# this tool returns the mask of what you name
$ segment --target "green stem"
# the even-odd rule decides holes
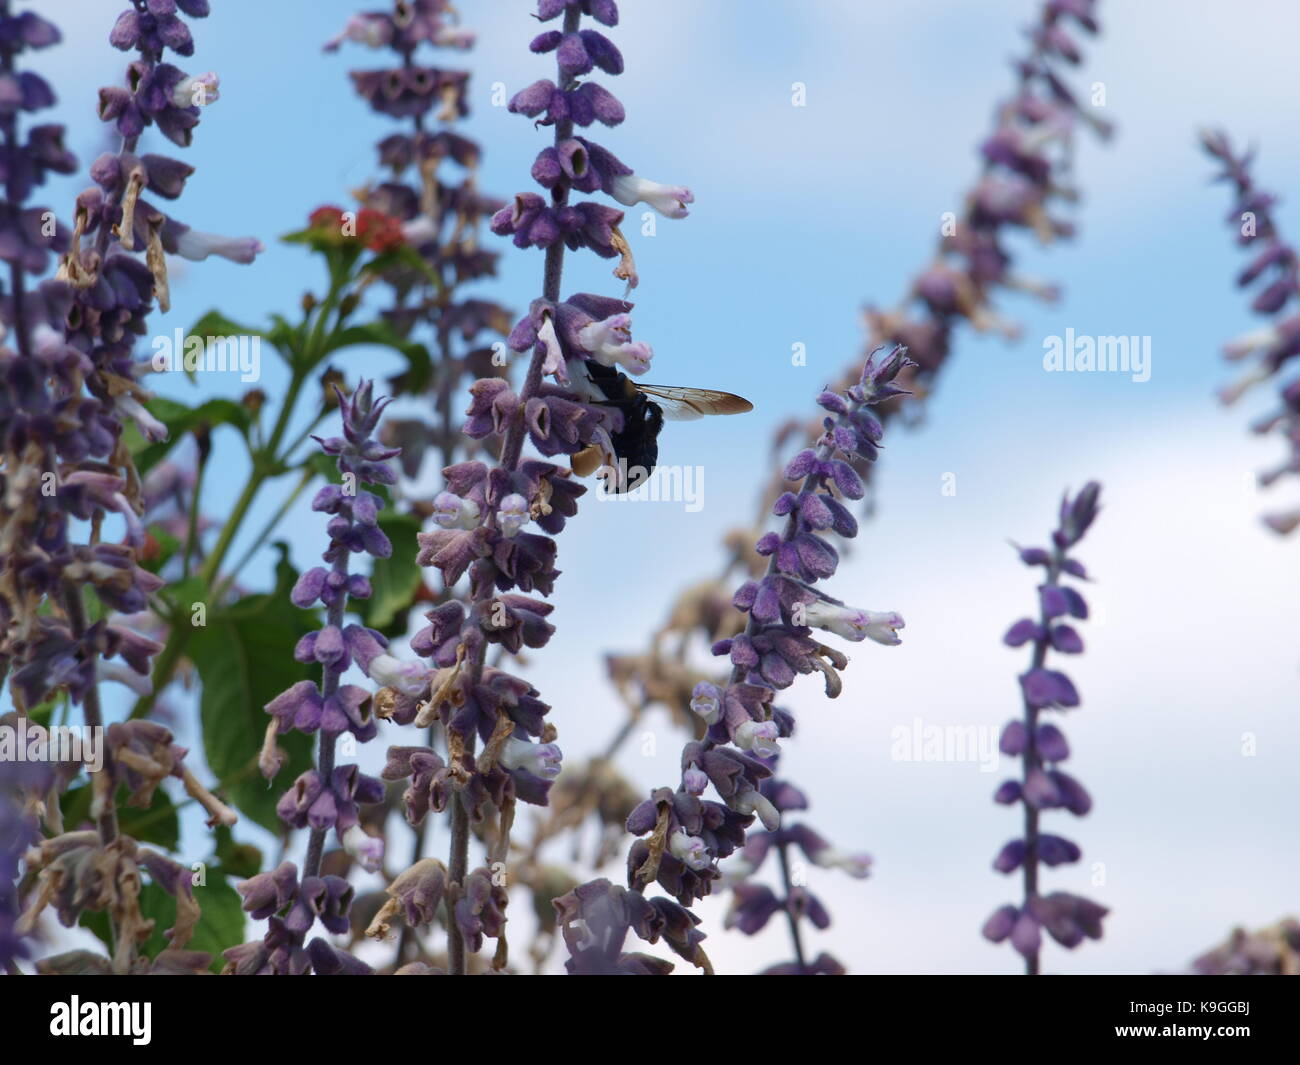
[[[182,563],[182,578],[188,580],[191,570],[191,561],[194,557],[198,546],[198,528],[200,517],[200,505],[202,485],[210,452],[209,447],[203,446],[200,450],[192,496]]]
[[[252,472],[200,572],[207,599],[211,601],[217,577],[242,523],[266,481],[277,474],[283,460],[279,451],[307,376],[317,365],[326,333],[326,321],[335,309],[347,280],[341,279],[332,283],[328,295],[316,311],[316,319],[299,356],[293,360],[291,379],[273,431],[264,448],[258,449],[252,456]],[[130,718],[140,718],[149,713],[161,691],[170,683],[192,631],[192,626],[182,622],[171,625],[165,646],[156,658],[150,694],[139,698],[130,712]],[[228,581],[221,590],[229,588]]]

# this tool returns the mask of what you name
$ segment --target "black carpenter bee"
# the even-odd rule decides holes
[[[707,415],[726,415],[748,412],[754,408],[748,400],[727,392],[688,387],[638,384],[617,369],[590,362],[585,367],[595,402],[619,409],[623,415],[623,430],[610,436],[619,468],[610,470],[600,447],[593,445],[572,456],[572,467],[579,476],[587,476],[601,468],[609,470],[605,476],[606,490],[618,493],[634,490],[649,477],[658,460],[658,438],[666,419],[691,420]]]

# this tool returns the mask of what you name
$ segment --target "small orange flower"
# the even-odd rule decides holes
[[[309,227],[313,229],[332,229],[336,231],[342,231],[344,214],[343,209],[330,205],[320,207],[313,211],[309,217]]]
[[[348,212],[331,204],[316,209],[309,215],[309,228],[316,230],[327,231],[347,241],[359,241],[372,251],[379,252],[388,251],[405,243],[401,221],[378,210],[364,208],[357,212]]]
[[[357,235],[369,249],[378,252],[384,252],[399,246],[405,242],[400,220],[373,209],[364,209],[358,214],[357,225]]]

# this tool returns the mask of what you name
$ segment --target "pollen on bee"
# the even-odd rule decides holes
[[[599,445],[591,445],[581,451],[574,454],[571,458],[571,468],[578,477],[587,477],[594,473],[602,464],[604,460],[603,452]]]

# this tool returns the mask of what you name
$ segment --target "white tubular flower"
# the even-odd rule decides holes
[[[38,322],[30,329],[30,337],[33,353],[42,358],[49,358],[61,353],[66,345],[63,334],[59,331],[52,328],[48,323]],[[0,335],[0,341],[4,336]]]
[[[839,868],[854,878],[863,879],[869,877],[873,859],[868,855],[861,853],[852,854],[841,852],[831,847],[827,847],[816,854],[813,860],[818,867],[829,868]]]
[[[897,635],[897,631],[905,626],[905,622],[901,615],[895,612],[878,612],[866,611],[868,620],[867,637],[875,642],[888,646],[901,645],[901,638]]]
[[[685,187],[667,185],[646,179],[633,174],[619,176],[612,181],[609,193],[617,201],[629,207],[642,201],[666,217],[677,219],[686,217],[688,213],[686,205],[694,201],[693,194]]]
[[[1225,358],[1235,361],[1244,358],[1257,351],[1274,346],[1282,337],[1276,326],[1268,325],[1241,335],[1224,344],[1223,351]]]
[[[1221,387],[1217,393],[1219,401],[1225,406],[1231,405],[1240,399],[1242,395],[1257,385],[1267,381],[1272,375],[1272,371],[1266,366],[1261,366],[1247,374],[1235,382]]]
[[[435,46],[466,50],[473,47],[476,40],[476,32],[454,27],[442,27],[435,35],[432,42]]]
[[[213,254],[237,263],[249,264],[265,249],[260,240],[250,237],[230,237],[189,229],[178,235],[176,254],[185,259],[198,262],[204,260]]]
[[[166,426],[147,411],[144,407],[135,397],[127,394],[118,397],[117,404],[120,411],[129,418],[133,420],[144,437],[151,442],[159,442],[167,439],[168,433]]]
[[[846,639],[860,641],[866,638],[868,623],[867,612],[853,607],[835,605],[821,600],[817,600],[805,605],[803,616],[806,625],[832,632]]]
[[[219,100],[219,79],[216,73],[210,71],[200,75],[185,77],[174,86],[171,95],[171,103],[178,108],[188,108],[194,106],[205,106]]]
[[[697,796],[702,795],[709,785],[709,779],[705,771],[693,766],[682,773],[682,788],[690,794]]]
[[[367,669],[367,676],[382,686],[392,688],[412,697],[419,697],[427,686],[430,671],[423,663],[416,661],[404,661],[387,654],[381,654],[372,658]]]
[[[531,519],[528,502],[523,496],[517,493],[513,493],[503,498],[500,504],[497,515],[498,525],[503,535],[508,538],[513,538]]]
[[[145,529],[132,505],[122,493],[114,493],[112,499],[117,511],[121,514],[125,521],[127,529],[127,540],[133,547],[140,547],[145,543],[146,537]]]
[[[805,625],[832,632],[846,639],[858,641],[868,638],[885,645],[897,645],[901,643],[896,631],[906,626],[903,618],[895,612],[877,612],[845,606],[840,606],[819,600],[806,605],[804,609]]]
[[[114,682],[122,684],[140,696],[148,696],[153,690],[150,678],[134,671],[123,663],[99,659],[96,664],[95,675],[98,682]]]
[[[617,364],[622,366],[629,374],[638,375],[645,373],[650,367],[653,356],[653,351],[650,345],[643,342],[633,342],[623,346],[614,360]]]
[[[708,682],[699,682],[693,690],[690,705],[691,710],[703,719],[707,725],[713,725],[720,719],[722,711],[721,700],[721,693],[716,686]]]
[[[479,523],[480,509],[475,501],[463,498],[444,490],[438,494],[433,501],[433,510],[432,517],[435,523],[444,529],[472,529]]]
[[[566,368],[570,381],[570,390],[585,402],[601,402],[607,399],[603,391],[597,387],[591,378],[584,358],[568,358],[566,362]]]
[[[605,319],[589,323],[578,331],[578,343],[590,353],[594,360],[606,366],[611,366],[620,348],[631,341],[631,316],[626,313],[618,313]]]
[[[438,234],[438,228],[435,222],[427,215],[420,215],[413,219],[403,223],[401,227],[404,240],[415,247],[434,240]]]
[[[392,39],[393,33],[390,20],[386,15],[356,14],[349,18],[343,29],[338,35],[327,42],[323,48],[327,51],[337,51],[344,41],[352,41],[373,48],[385,47]]]
[[[704,870],[712,864],[704,841],[698,837],[689,836],[684,830],[679,829],[669,838],[669,851],[689,868],[696,871]]]
[[[524,770],[545,780],[554,780],[561,772],[562,751],[556,743],[537,744],[511,736],[504,745],[499,760],[502,765],[509,769]]]
[[[552,317],[547,313],[537,331],[538,340],[544,345],[546,355],[541,371],[544,376],[554,374],[560,382],[566,382],[568,378],[566,363]]]
[[[757,722],[750,720],[741,724],[732,735],[732,740],[738,748],[749,751],[760,757],[773,757],[779,753],[778,738],[778,727],[774,721]]]
[[[360,825],[353,825],[343,834],[342,841],[345,850],[368,872],[376,872],[381,868],[384,854],[384,839],[367,835]]]
[[[780,828],[781,820],[780,813],[773,804],[756,789],[751,788],[732,797],[729,804],[734,811],[744,814],[756,814],[767,831],[775,831]]]
[[[715,882],[715,889],[723,889],[732,887],[750,878],[758,868],[743,857],[743,853],[737,852],[734,856],[722,862],[719,867],[720,878]]]
[[[590,323],[578,331],[578,343],[589,353],[592,360],[606,367],[622,366],[630,373],[636,375],[644,373],[649,367],[654,354],[651,346],[643,342],[632,342],[631,337],[631,317],[625,313],[619,313],[597,322]]]

